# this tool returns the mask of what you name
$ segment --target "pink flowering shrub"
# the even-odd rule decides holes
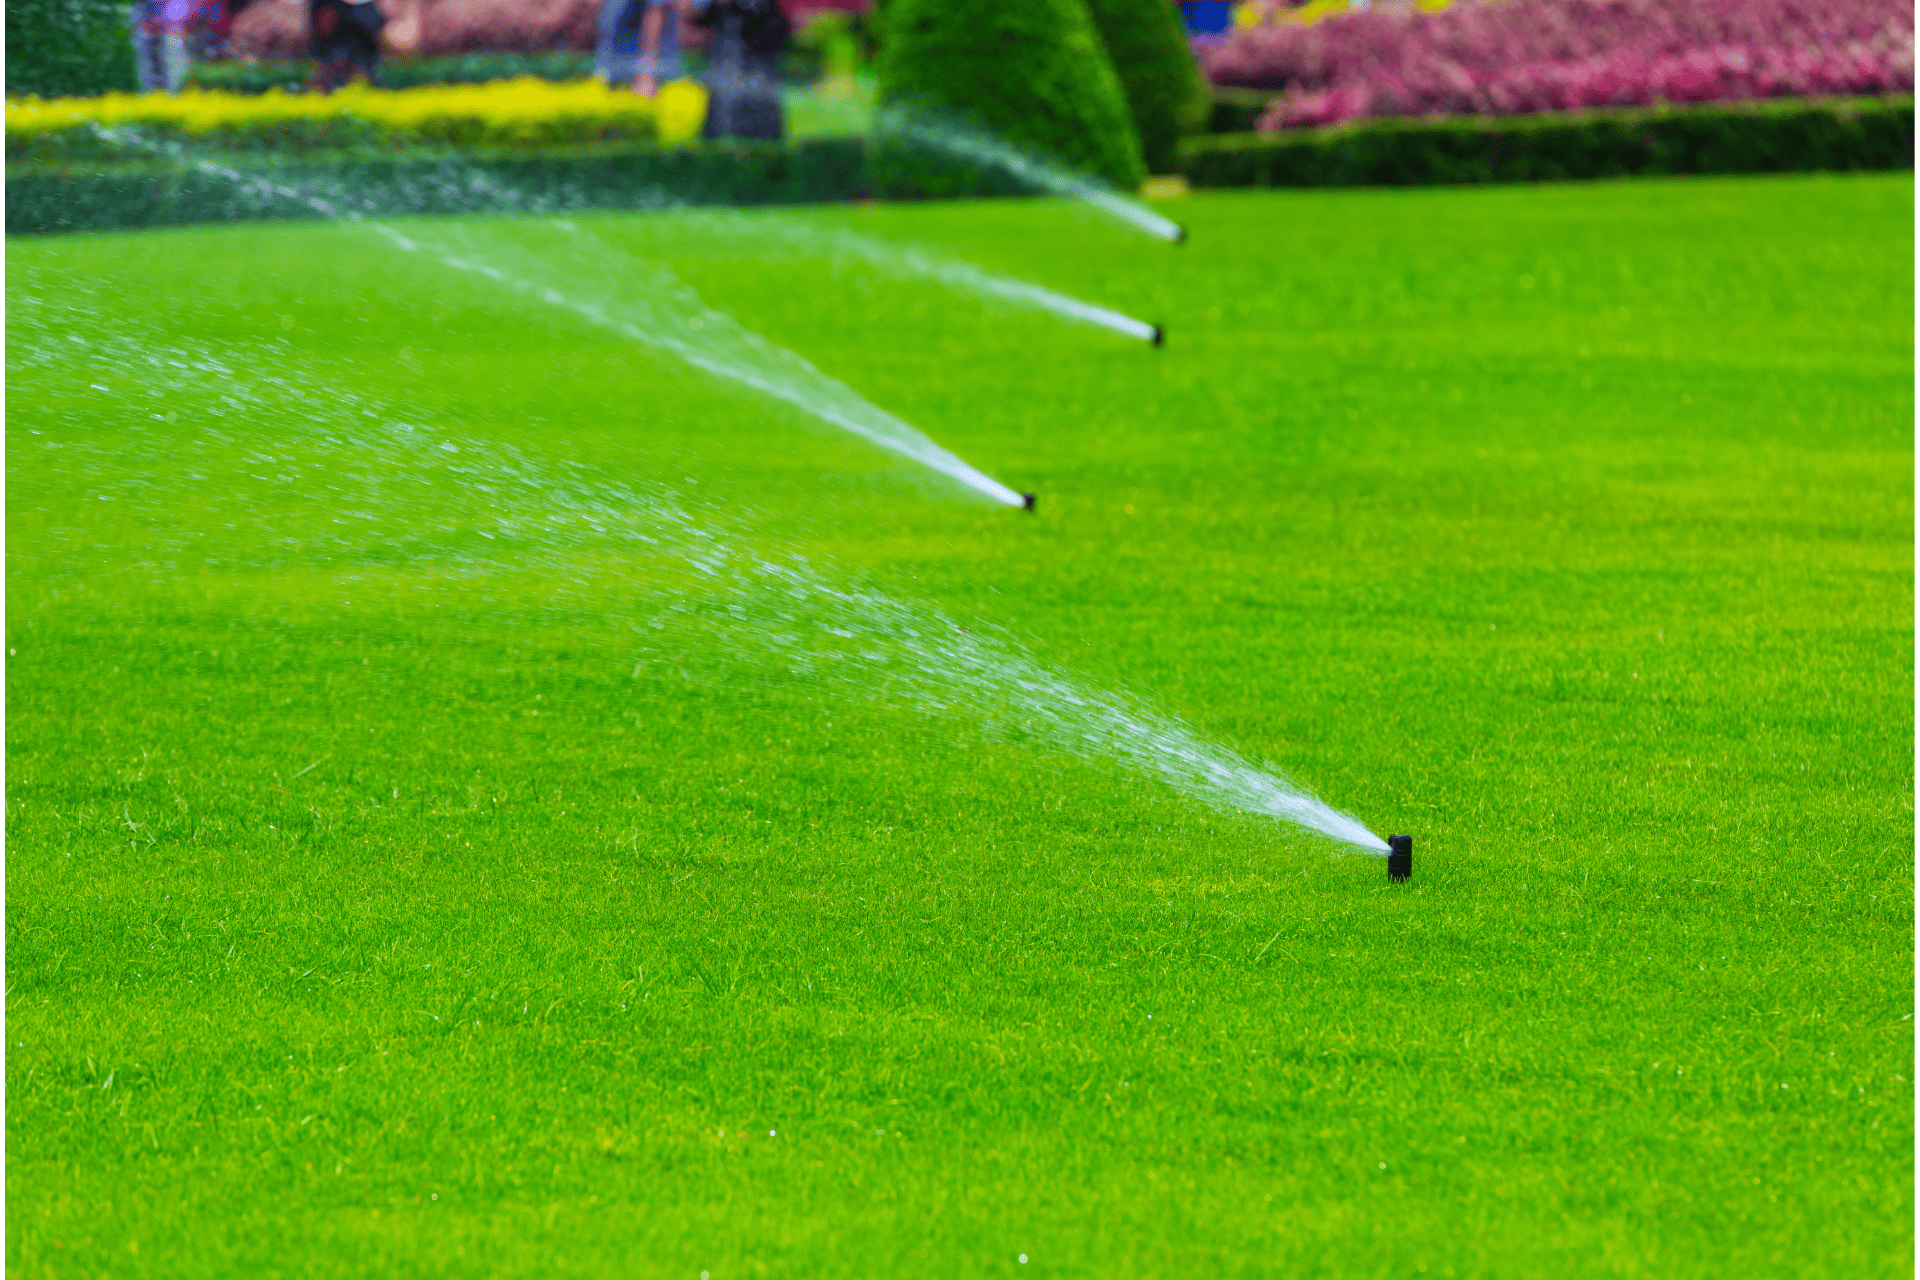
[[[1201,51],[1215,84],[1283,90],[1259,125],[1265,131],[1334,123],[1367,115],[1511,114],[1599,107],[1802,95],[1912,92],[1914,78],[1914,10],[1906,0],[1665,0],[1463,0],[1438,13],[1410,13],[1376,9],[1330,17],[1316,24],[1245,28]]]
[[[448,55],[480,51],[538,52],[552,50],[591,50],[595,46],[600,0],[421,0],[419,55]],[[300,59],[310,56],[306,0],[257,0],[240,13],[233,26],[232,42],[237,55],[272,59]],[[381,7],[395,18],[405,11],[403,6],[388,0]]]

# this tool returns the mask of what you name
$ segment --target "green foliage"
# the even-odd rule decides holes
[[[1211,107],[1210,88],[1194,57],[1179,11],[1169,0],[1086,0],[1092,19],[1103,40],[1128,102],[1150,172],[1165,175],[1176,170],[1178,139],[1206,128]]]
[[[1656,1277],[1661,1280],[1892,1280],[1913,1271],[1913,182],[1905,174],[1428,189],[1201,193],[1181,209],[1193,239],[1176,251],[1039,201],[576,218],[413,220],[401,229],[623,317],[663,259],[702,297],[1041,501],[1035,516],[963,502],[783,405],[728,389],[654,348],[349,225],[271,224],[15,241],[8,249],[7,1150],[8,1272],[31,1277],[1019,1277]],[[1390,888],[1378,859],[1331,855],[1269,820],[1199,809],[1142,776],[1020,745],[993,726],[728,659],[739,620],[703,610],[694,573],[621,536],[641,495],[669,489],[731,549],[932,602],[977,642],[1005,628],[1076,680],[1131,689],[1417,844],[1414,882]],[[1169,323],[1164,351],[807,251],[851,234],[923,247]],[[565,568],[525,556],[571,538]]]
[[[1082,0],[1037,0],[1012,5],[1001,0],[893,0],[884,20],[886,35],[878,66],[882,107],[939,121],[941,127],[977,129],[1042,158],[1090,173],[1130,192],[1146,175],[1139,139],[1111,60]],[[940,151],[890,137],[882,148],[876,180],[881,191],[915,187],[938,195],[984,182],[978,165],[957,164]]]
[[[222,157],[223,166],[273,185],[250,185],[185,162],[159,159],[106,163],[90,160],[9,165],[6,188],[8,233],[34,233],[319,216],[302,195],[385,213],[509,212],[530,208],[645,208],[664,203],[706,205],[791,204],[855,199],[865,182],[865,146],[857,139],[821,139],[783,143],[719,142],[668,148],[626,145],[555,148],[531,155],[513,152],[358,154]]]
[[[1545,115],[1373,119],[1324,129],[1199,137],[1182,143],[1181,167],[1194,185],[1205,187],[1403,185],[1567,179],[1631,175],[1733,173],[1908,168],[1915,152],[1913,98],[1798,99],[1682,108],[1641,108]]]
[[[877,58],[888,42],[888,17],[898,0],[873,0],[863,18],[870,55]]]
[[[1892,169],[1912,163],[1912,99],[1783,102],[1762,107],[1595,113],[1586,116],[1378,122],[1289,135],[1220,135],[1183,142],[1182,167],[1196,186],[1412,185],[1657,173]],[[226,158],[324,196],[350,192],[370,210],[457,212],[510,211],[499,190],[535,195],[555,207],[600,208],[651,207],[667,195],[696,205],[855,200],[884,182],[882,148],[858,138],[818,138],[777,143],[700,144],[667,150],[633,145],[570,146],[527,153],[316,154]],[[7,230],[22,233],[312,215],[297,198],[242,196],[229,182],[173,161],[106,161],[95,148],[67,159],[8,164]],[[907,183],[895,158],[891,182],[924,193],[1010,194],[1026,190],[1014,179],[990,172],[955,179],[953,168],[925,156]],[[462,180],[470,169],[492,176],[494,186]]]
[[[1256,131],[1259,123],[1277,94],[1272,91],[1222,87],[1212,89],[1212,99],[1207,131],[1213,133],[1236,133]]]
[[[814,11],[812,17],[793,35],[793,48],[805,54],[815,70],[812,78],[823,76],[852,77],[869,55],[865,47],[867,33],[861,16],[845,10],[822,8]]]
[[[131,91],[137,86],[126,0],[7,0],[5,7],[6,58],[5,91],[8,96],[36,95],[41,97],[84,96],[116,90]]]

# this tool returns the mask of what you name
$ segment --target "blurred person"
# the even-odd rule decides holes
[[[695,21],[712,29],[707,76],[709,99],[702,137],[783,138],[784,126],[780,98],[781,77],[779,60],[791,37],[791,24],[778,0],[712,0]]]
[[[312,57],[316,61],[309,88],[326,94],[356,80],[379,84],[378,61],[381,34],[388,20],[376,0],[307,0]]]
[[[128,14],[140,93],[163,91],[171,95],[180,93],[191,61],[223,54],[232,14],[224,0],[133,0]]]
[[[638,96],[653,98],[661,82],[678,78],[682,73],[678,40],[680,16],[690,8],[689,0],[603,0],[596,51],[596,74],[611,85],[631,84]]]

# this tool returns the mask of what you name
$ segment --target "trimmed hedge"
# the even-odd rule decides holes
[[[493,212],[542,212],[592,208],[631,208],[848,201],[862,196],[866,173],[865,148],[860,140],[832,139],[789,143],[726,142],[670,149],[623,146],[579,147],[532,154],[509,152],[401,155],[335,153],[280,160],[258,157],[207,157],[199,165],[185,161],[122,162],[105,166],[40,162],[8,166],[6,190],[8,233],[50,233],[210,222],[330,217],[326,205],[364,215]]]
[[[571,209],[844,201],[864,197],[872,187],[867,144],[856,138],[784,143],[718,143],[669,149],[612,144],[524,153],[311,154],[294,158],[211,156],[201,161],[39,161],[7,167],[7,231],[43,233],[202,222],[327,216],[301,195],[368,213],[538,212]],[[1638,110],[1568,116],[1387,120],[1281,135],[1219,135],[1182,143],[1185,172],[1196,186],[1404,185],[1660,174],[1911,168],[1913,161],[1913,99],[1903,98],[1779,101],[1743,109]]]
[[[1087,0],[1089,11],[1102,38],[1126,96],[1148,169],[1153,174],[1172,174],[1177,163],[1177,143],[1181,137],[1203,131],[1207,124],[1211,105],[1209,87],[1197,63],[1178,9],[1166,0]]]
[[[929,133],[950,129],[971,131],[1094,175],[1129,191],[1147,176],[1138,135],[1108,52],[1082,0],[890,0],[885,15],[886,41],[877,64],[881,104],[890,118],[910,117],[931,122]],[[887,192],[958,194],[980,187],[981,164],[955,160],[940,148],[889,129],[877,150],[876,187]]]
[[[137,88],[127,0],[5,0],[5,92],[8,97],[28,95],[47,97],[95,95],[114,90],[131,91]]]
[[[1207,132],[1217,134],[1255,132],[1277,94],[1268,90],[1225,88],[1213,88]]]
[[[1914,160],[1914,99],[1902,96],[1882,98],[1773,99],[1749,104],[1624,109],[1558,114],[1489,117],[1377,118],[1334,127],[1269,134],[1226,134],[1189,139],[1181,144],[1181,170],[1195,187],[1412,185],[1590,178],[1635,175],[1741,173],[1912,168]]]

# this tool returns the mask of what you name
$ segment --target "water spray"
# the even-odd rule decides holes
[[[1388,837],[1389,852],[1387,861],[1389,878],[1394,882],[1404,882],[1410,880],[1412,873],[1412,836],[1402,834]]]
[[[844,230],[825,238],[826,246],[884,269],[925,277],[977,294],[1043,310],[1067,320],[1097,326],[1159,346],[1165,338],[1162,327],[1039,285],[990,272],[967,263],[936,258],[912,248],[895,246]]]
[[[1260,765],[1126,688],[1105,687],[1052,665],[989,618],[961,614],[830,572],[794,546],[760,548],[744,523],[717,523],[711,510],[684,507],[679,496],[579,462],[528,452],[505,441],[459,438],[408,421],[412,408],[363,399],[320,376],[302,381],[296,368],[259,383],[264,347],[207,351],[168,345],[176,335],[120,331],[127,321],[116,313],[87,335],[102,370],[149,367],[172,391],[206,407],[205,420],[275,423],[276,467],[297,467],[325,489],[328,510],[352,522],[309,531],[262,524],[245,488],[250,459],[206,487],[250,536],[221,560],[282,571],[291,562],[335,574],[359,562],[367,544],[415,513],[395,501],[430,505],[445,527],[473,533],[420,553],[440,603],[450,613],[473,606],[471,582],[501,570],[537,573],[550,582],[549,606],[583,622],[601,618],[606,644],[641,644],[643,656],[681,652],[694,636],[713,652],[805,681],[807,688],[973,724],[993,734],[1160,783],[1193,802],[1297,825],[1361,853],[1410,857],[1410,837],[1387,842],[1270,764]],[[115,492],[117,511],[146,525],[136,553],[144,564],[159,551],[179,560],[190,544],[168,499],[141,477],[167,467],[213,468],[232,442],[212,429],[197,429],[85,453],[69,440],[19,446],[57,452],[70,483]],[[28,348],[58,344],[63,363],[76,337],[76,307],[50,297],[16,324],[16,341]],[[624,569],[610,577],[595,568],[603,559]],[[1029,509],[1034,495],[1015,494],[1014,507]]]
[[[1062,197],[1079,200],[1110,217],[1154,237],[1176,243],[1185,241],[1185,228],[1127,198],[1100,179],[1020,149],[1008,141],[948,114],[934,115],[896,107],[884,112],[878,124],[882,133],[894,133],[958,158],[1005,170],[1026,183]]]
[[[624,316],[503,270],[489,262],[463,256],[431,243],[432,227],[419,227],[420,239],[370,218],[367,213],[276,181],[191,154],[177,144],[159,143],[128,131],[92,126],[101,139],[178,159],[253,196],[294,202],[331,221],[361,226],[399,250],[432,258],[443,266],[474,275],[574,313],[635,340],[669,352],[702,371],[785,402],[814,417],[924,465],[1005,506],[1021,507],[1022,495],[946,450],[906,422],[877,406],[789,350],[776,345],[709,306],[667,270],[650,263],[649,287],[620,294]],[[556,219],[560,228],[579,234],[572,224]]]

